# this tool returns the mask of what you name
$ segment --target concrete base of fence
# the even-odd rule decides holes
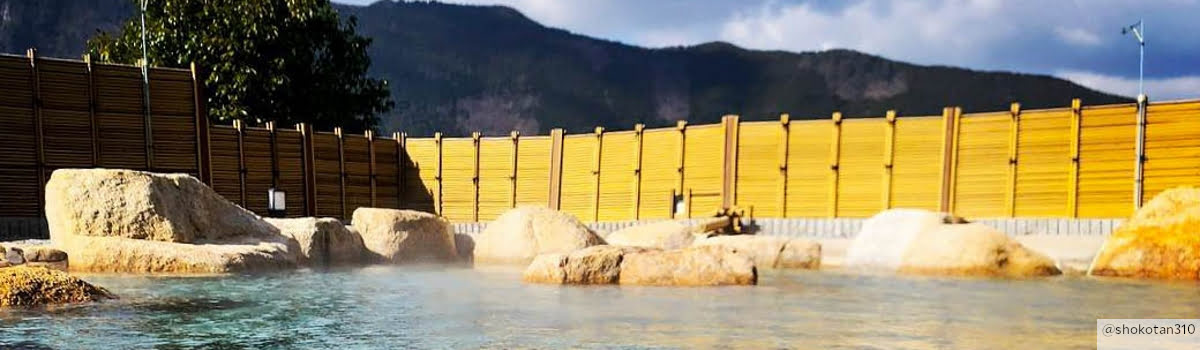
[[[31,239],[49,239],[48,226],[44,218],[12,217],[0,217],[0,241],[9,241]]]
[[[1012,236],[1045,235],[1063,235],[1106,236],[1124,220],[1122,219],[1078,219],[1056,218],[1003,218],[999,219],[982,219],[973,221],[993,227]],[[813,238],[852,238],[859,230],[865,219],[853,218],[759,218],[742,221],[746,229],[757,234]],[[608,233],[627,227],[662,220],[643,220],[637,221],[602,222],[586,224],[591,228],[604,236]],[[483,231],[487,224],[481,223],[457,223],[453,225],[456,233],[474,235]]]

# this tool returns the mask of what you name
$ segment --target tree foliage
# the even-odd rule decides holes
[[[195,62],[203,70],[210,117],[219,120],[243,119],[252,122],[274,121],[285,125],[300,122],[309,123],[322,130],[340,126],[351,132],[374,128],[378,123],[377,114],[389,111],[393,106],[385,81],[370,78],[366,74],[371,62],[366,50],[372,41],[355,33],[357,22],[353,16],[342,21],[328,0],[146,0],[146,44],[150,66],[185,67]],[[135,13],[123,26],[119,34],[100,32],[88,42],[87,51],[93,57],[105,62],[136,63],[142,58],[141,20]]]

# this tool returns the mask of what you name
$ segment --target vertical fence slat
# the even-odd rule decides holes
[[[45,150],[43,128],[43,102],[41,94],[40,70],[37,63],[38,59],[37,50],[31,48],[27,52],[30,65],[33,96],[34,137],[35,153],[36,157],[34,166],[38,183],[37,192],[37,204],[38,208],[45,208],[45,186],[46,182],[45,169]]]
[[[404,199],[406,184],[406,176],[407,166],[404,160],[406,155],[406,144],[407,134],[400,132],[396,132],[392,134],[396,142],[396,159],[397,165],[396,184],[397,188],[396,191],[397,209],[402,209],[406,208],[406,202],[405,204]]]
[[[1078,217],[1079,176],[1080,166],[1080,147],[1081,125],[1082,112],[1080,99],[1073,99],[1071,103],[1070,142],[1070,153],[1071,165],[1068,182],[1067,209],[1067,215],[1072,218]]]
[[[958,172],[959,163],[962,110],[959,106],[951,108],[952,125],[950,153],[948,160],[949,164],[948,166],[949,172],[946,177],[947,181],[947,212],[952,213],[956,212],[956,202],[958,182]]]
[[[212,185],[211,162],[211,153],[210,124],[207,115],[207,110],[205,106],[204,89],[198,66],[194,62],[190,64],[194,105],[194,119],[196,131],[196,138],[197,172],[202,182]],[[89,76],[91,70],[89,62]]]
[[[444,216],[443,197],[443,140],[443,136],[441,132],[436,132],[434,137],[436,152],[436,169],[435,178],[436,188],[434,193],[435,211],[437,215]]]
[[[511,165],[511,169],[509,177],[510,187],[510,197],[509,208],[515,208],[517,203],[517,197],[518,189],[517,185],[519,150],[519,142],[520,134],[517,130],[510,133],[510,138],[512,142],[512,153],[510,161]]]
[[[345,163],[344,144],[344,140],[343,129],[339,127],[335,127],[334,131],[337,141],[337,146],[339,170],[339,194],[341,206],[341,219],[345,220],[349,218],[347,212],[348,205],[347,204],[346,177],[347,178]]]
[[[678,194],[672,196],[670,208],[671,218],[676,218],[677,213],[675,202],[677,196],[682,196],[687,192],[684,188],[684,177],[686,150],[686,141],[687,121],[678,121],[676,127],[679,133],[678,141],[679,147],[679,152],[677,158],[676,177],[677,179],[675,193]],[[685,200],[685,208],[688,209],[688,215],[690,215],[690,197]]]
[[[1020,103],[1012,103],[1010,106],[1010,120],[1009,137],[1007,178],[1005,210],[1008,217],[1015,217],[1016,201],[1017,169],[1018,162],[1020,129],[1020,115],[1021,111]]]
[[[790,128],[790,115],[783,113],[780,117],[780,124],[781,128],[778,155],[779,153],[778,166],[780,178],[778,182],[778,197],[780,212],[780,217],[787,217],[788,168]]]
[[[951,205],[952,195],[951,188],[953,172],[953,164],[954,150],[956,146],[955,138],[957,133],[955,129],[956,125],[953,112],[951,108],[945,107],[942,114],[943,128],[941,155],[941,174],[939,206],[939,211],[948,212],[951,210]]]
[[[1143,203],[1144,189],[1144,172],[1146,157],[1145,146],[1146,142],[1146,130],[1148,99],[1145,95],[1138,95],[1137,125],[1135,157],[1134,186],[1134,210],[1140,209]]]
[[[604,127],[596,127],[594,130],[596,141],[593,156],[593,167],[591,172],[593,177],[593,193],[591,212],[592,217],[591,222],[599,222],[600,190],[600,176],[603,145]]]
[[[842,114],[839,112],[832,113],[832,130],[830,160],[829,159],[830,169],[829,187],[828,198],[828,217],[833,218],[838,217],[838,197],[839,175],[839,166],[841,143]]]
[[[241,119],[233,121],[237,136],[238,160],[239,198],[240,205],[243,207],[247,207],[246,181],[247,171],[245,163],[244,130],[244,125]]]
[[[86,72],[89,122],[90,130],[92,157],[92,166],[97,167],[101,164],[100,153],[99,124],[97,118],[97,100],[94,73],[93,72],[93,65],[90,55],[85,55],[84,59],[86,67]],[[202,180],[205,174],[201,172]],[[204,182],[211,185],[211,182]]]
[[[142,101],[145,155],[145,166],[147,171],[155,171],[154,154],[153,125],[151,116],[150,97],[150,88],[149,69],[148,62],[143,61],[140,65],[142,66],[142,90],[143,88]]]
[[[644,124],[639,123],[634,125],[634,132],[635,142],[633,175],[634,179],[633,184],[633,192],[632,218],[635,220],[640,219],[641,195],[642,166],[643,158],[643,148]]]
[[[721,195],[722,197],[722,206],[723,210],[730,210],[737,201],[737,178],[740,124],[740,117],[737,115],[729,115],[722,118],[722,126],[724,130],[724,152]]]
[[[548,197],[548,206],[553,209],[557,210],[561,209],[562,164],[563,148],[564,137],[563,133],[563,129],[551,129],[551,152]]]
[[[887,124],[885,134],[885,147],[883,163],[883,175],[884,177],[882,193],[882,209],[891,209],[891,203],[892,191],[895,145],[896,113],[893,109],[886,112],[886,118]]]
[[[481,144],[480,140],[481,136],[481,132],[472,132],[472,139],[473,143],[472,150],[472,211],[472,222],[479,222],[480,193],[480,150]]]

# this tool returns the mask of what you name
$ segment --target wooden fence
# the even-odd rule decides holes
[[[737,207],[756,217],[865,217],[887,208],[905,207],[949,211],[971,218],[1016,217],[1127,217],[1138,205],[1168,187],[1200,184],[1200,100],[1150,103],[1142,114],[1135,104],[1084,106],[1077,99],[1064,108],[1023,111],[1017,103],[1004,112],[965,113],[959,108],[946,108],[941,115],[843,118],[839,112],[823,119],[741,122],[738,116],[725,116],[719,124],[646,129],[641,124],[626,132],[597,129],[592,133],[569,135],[556,128],[549,135],[451,138],[410,138],[400,132],[387,137],[315,131],[305,124],[291,128],[209,125],[195,71],[151,68],[147,104],[139,67],[39,58],[33,54],[0,57],[0,189],[0,218],[41,218],[42,186],[52,170],[69,167],[112,167],[195,174],[225,197],[263,215],[266,211],[268,188],[287,191],[286,216],[323,216],[347,219],[358,206],[406,208],[435,212],[457,222],[488,221],[516,205],[535,204],[558,208],[589,222],[699,216]]]

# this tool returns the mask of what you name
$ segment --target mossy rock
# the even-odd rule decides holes
[[[114,295],[102,287],[96,286],[61,271],[40,267],[18,266],[0,269],[0,307],[15,306],[28,306],[93,302],[108,299],[115,299]]]

